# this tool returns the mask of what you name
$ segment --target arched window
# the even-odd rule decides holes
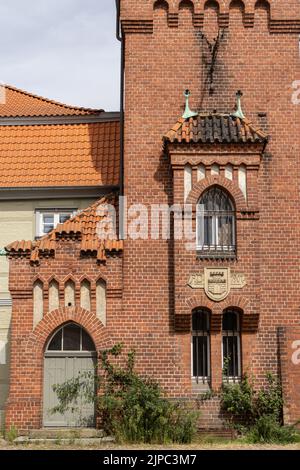
[[[197,206],[197,250],[200,256],[230,256],[234,255],[236,247],[235,238],[235,212],[233,203],[229,195],[219,187],[212,187],[205,192],[199,200]]]
[[[74,323],[68,323],[58,330],[51,339],[48,344],[47,351],[60,351],[95,352],[95,346],[91,338],[85,330],[81,327]]]
[[[240,326],[241,320],[239,312],[228,308],[223,314],[222,325],[222,334],[223,338],[222,345],[222,358],[223,374],[226,381],[235,381],[241,379],[241,343]]]
[[[199,308],[201,309],[195,309],[192,314],[192,342],[191,346],[192,364],[192,378],[194,383],[199,384],[207,384],[210,380],[210,314],[208,310]]]

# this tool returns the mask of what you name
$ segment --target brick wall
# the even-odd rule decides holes
[[[188,87],[192,93],[190,104],[192,110],[227,112],[233,111],[235,91],[243,90],[243,111],[254,124],[269,132],[270,140],[257,168],[247,171],[248,195],[248,214],[257,209],[255,217],[237,215],[237,231],[238,257],[231,261],[198,260],[194,252],[186,252],[181,242],[143,241],[126,241],[124,255],[124,275],[123,320],[131,333],[129,341],[139,346],[139,367],[157,377],[172,396],[191,394],[190,357],[190,321],[192,308],[205,305],[218,317],[226,306],[238,307],[242,302],[245,326],[242,336],[243,371],[255,375],[258,387],[263,384],[267,370],[278,374],[279,366],[276,328],[282,324],[299,325],[299,293],[296,287],[299,282],[299,252],[296,241],[299,237],[298,207],[299,203],[299,174],[298,170],[300,107],[291,104],[292,82],[300,77],[299,40],[299,10],[296,2],[272,2],[271,12],[266,2],[247,1],[244,15],[238,2],[220,2],[220,12],[211,1],[203,8],[204,2],[177,2],[155,2],[156,8],[152,9],[153,2],[139,2],[123,0],[121,4],[121,16],[125,41],[125,191],[129,203],[137,202],[145,204],[183,202],[183,172],[181,168],[170,169],[170,156],[162,152],[162,136],[174,125],[184,108],[183,90]],[[189,275],[210,266],[229,266],[232,270],[245,273],[248,285],[221,303],[209,302],[203,291],[193,292],[187,285]],[[219,388],[221,381],[221,335],[220,321],[212,335],[212,378],[214,387]],[[218,33],[218,25],[224,28],[213,77],[213,95],[205,83],[209,67],[209,53],[205,36],[211,43]],[[199,150],[181,146],[182,158],[186,160]],[[179,332],[175,327],[175,318],[182,319],[185,326]],[[224,158],[224,151],[216,149],[219,158]],[[237,176],[235,172],[233,184],[237,187]]]

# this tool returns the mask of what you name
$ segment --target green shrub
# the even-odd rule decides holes
[[[245,421],[252,421],[253,417],[255,413],[254,406],[254,394],[253,385],[249,381],[247,376],[245,375],[240,383],[234,384],[224,384],[222,389],[221,398],[221,405],[222,409],[228,413],[234,419]]]
[[[229,414],[231,423],[237,431],[246,436],[246,441],[250,443],[280,443],[282,444],[296,442],[300,442],[300,436],[295,427],[289,426],[282,426],[282,412],[283,402],[281,385],[277,379],[269,372],[266,377],[266,385],[260,391],[255,391],[253,384],[249,382],[247,376],[244,376],[239,384],[229,384],[223,385],[221,396],[221,404],[223,411]]]
[[[107,434],[113,434],[118,441],[152,443],[166,443],[170,442],[183,443],[190,443],[196,432],[196,424],[199,413],[191,410],[177,402],[173,402],[165,398],[159,384],[153,380],[139,375],[134,371],[135,355],[133,351],[128,353],[126,362],[124,366],[118,365],[118,358],[122,350],[122,345],[117,345],[111,349],[101,353],[101,366],[103,373],[103,381],[96,380],[97,387],[95,391],[93,378],[95,374],[84,373],[73,379],[62,384],[54,386],[59,403],[52,411],[62,413],[68,409],[74,411],[74,405],[84,401],[96,403],[102,427]],[[116,358],[111,361],[110,357]]]
[[[12,443],[18,436],[18,432],[17,428],[13,425],[9,428],[9,430],[5,432],[5,438],[8,442]]]
[[[286,444],[291,443],[300,442],[300,434],[296,431],[294,427],[290,426],[281,426],[278,422],[274,416],[266,414],[261,416],[257,419],[255,423],[249,430],[246,436],[247,442],[252,443],[275,443]]]
[[[278,423],[281,420],[282,416],[283,400],[282,395],[282,391],[281,386],[278,380],[271,373],[267,373],[267,385],[262,389],[257,394],[255,406],[257,415],[262,416],[266,415],[273,416]]]

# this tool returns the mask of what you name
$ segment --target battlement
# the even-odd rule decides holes
[[[270,33],[300,34],[300,0],[223,0],[120,0],[122,29],[124,33],[145,33],[152,34],[156,10],[162,9],[166,10],[168,26],[171,28],[175,28],[179,27],[179,19],[180,11],[184,9],[190,9],[193,17],[193,27],[202,30],[206,15],[213,9],[218,15],[218,23],[220,28],[226,28],[230,27],[230,16],[233,9],[240,9],[243,17],[243,24],[245,28],[250,28],[254,27],[256,14],[258,10],[264,10],[268,12],[267,20]]]

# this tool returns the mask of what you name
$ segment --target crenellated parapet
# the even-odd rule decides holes
[[[242,15],[244,28],[254,28],[256,15],[259,11],[264,10],[267,12],[266,19],[270,33],[300,34],[300,0],[208,0],[120,0],[121,8],[121,13],[120,17],[123,33],[145,33],[152,34],[154,21],[158,10],[165,10],[167,21],[169,28],[179,28],[179,18],[182,10],[189,9],[192,15],[194,28],[202,30],[205,20],[205,16],[213,10],[217,13],[219,28],[230,28],[230,17],[234,10],[239,9]]]

